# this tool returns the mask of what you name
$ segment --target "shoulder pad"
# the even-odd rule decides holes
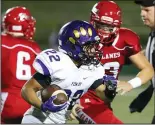
[[[53,49],[48,49],[41,52],[41,53],[37,55],[36,59],[34,61],[33,66],[37,72],[38,72],[44,75],[53,75],[58,72],[65,70],[74,69],[72,68],[77,68],[71,59],[65,54],[61,52],[59,52]]]

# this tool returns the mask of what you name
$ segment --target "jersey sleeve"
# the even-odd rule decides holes
[[[91,90],[95,90],[97,88],[102,84],[103,84],[103,79],[99,79],[95,81],[94,82],[90,87],[89,89]]]
[[[136,54],[141,51],[142,48],[140,44],[140,39],[138,35],[130,30],[125,31],[128,33],[126,33],[127,39],[125,41],[127,45],[128,46],[130,47],[126,48],[126,52],[128,57],[129,57]]]
[[[50,76],[48,75],[43,75],[37,72],[33,75],[33,77],[41,86],[45,88],[46,86],[50,85],[52,81]]]
[[[37,56],[33,63],[33,66],[36,71],[43,75],[50,75],[49,69],[48,68],[44,61],[43,62],[40,55],[39,57]]]
[[[33,66],[35,70],[39,73],[43,75],[51,75],[52,73],[52,66],[50,64],[53,62],[50,62],[48,54],[47,56],[46,53],[42,52],[39,54],[38,54],[33,63]]]
[[[76,67],[77,68],[76,66],[70,58],[65,54],[52,49],[48,49],[38,54],[34,61],[33,66],[37,72],[39,72],[41,74],[45,75],[49,75],[54,78],[62,79],[66,79],[64,78],[68,77],[68,73],[73,71]]]

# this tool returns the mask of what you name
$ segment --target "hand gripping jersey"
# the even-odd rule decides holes
[[[83,65],[79,68],[76,67],[76,66],[70,58],[70,57],[65,54],[61,52],[58,52],[52,49],[47,49],[39,54],[36,58],[33,64],[33,65],[37,72],[50,77],[51,79],[51,84],[56,84],[66,91],[66,92],[68,95],[70,104],[66,110],[65,108],[65,110],[55,113],[50,112],[46,113],[44,113],[40,111],[37,112],[37,116],[39,113],[40,115],[40,117],[35,116],[34,113],[37,110],[33,107],[31,107],[31,109],[27,111],[26,115],[27,114],[30,114],[38,118],[39,118],[42,123],[65,123],[66,119],[65,116],[67,109],[68,109],[71,109],[75,103],[92,85],[96,80],[101,79],[104,75],[104,68],[100,64],[97,66],[89,65],[91,66],[85,66]],[[57,116],[60,115],[61,117]],[[44,118],[42,117],[41,116],[44,116]]]

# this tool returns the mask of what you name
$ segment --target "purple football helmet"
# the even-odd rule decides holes
[[[58,37],[59,43],[59,48],[58,46],[59,51],[66,53],[68,55],[75,61],[80,65],[84,64],[85,65],[93,64],[96,65],[99,63],[101,56],[102,56],[100,51],[98,50],[97,49],[99,42],[100,39],[92,25],[85,21],[77,20],[66,23],[61,29],[60,29]]]

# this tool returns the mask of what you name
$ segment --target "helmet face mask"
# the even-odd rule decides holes
[[[99,37],[100,37],[101,41],[101,43],[111,43],[113,41],[117,34],[116,35],[117,32],[115,31],[119,30],[119,28],[115,26],[108,24],[106,24],[95,21],[94,24],[94,26],[97,32]]]
[[[66,25],[64,25],[61,29],[59,33],[59,38],[58,36],[59,42],[59,50],[69,55],[73,61],[74,60],[79,65],[88,65],[92,64],[97,65],[99,62],[97,58],[98,58],[98,54],[99,52],[97,49],[98,43],[99,45],[99,40],[100,38],[98,37],[96,32],[92,25],[84,21],[76,20],[74,21],[72,21]]]
[[[80,55],[82,63],[83,64],[87,65],[88,64],[92,64],[96,65],[99,64],[99,60],[100,61],[102,56],[102,52],[100,52],[97,48],[99,44],[99,41],[93,41],[95,42],[90,41],[90,44],[83,45],[83,51]]]
[[[96,29],[99,36],[101,40],[101,43],[109,43],[113,42],[117,35],[122,22],[121,19],[121,10],[120,8],[115,2],[111,1],[103,1],[96,3],[93,7],[91,13],[90,22],[95,28]]]
[[[95,22],[95,28],[99,30],[103,30],[103,32],[108,33],[106,34],[111,33],[113,32],[115,27],[111,25],[98,22]]]
[[[17,37],[25,37],[27,39],[32,39],[33,35],[34,37],[35,29],[35,25],[36,21],[31,15],[29,11],[29,10],[24,7],[18,6],[11,8],[7,10],[3,18],[2,24],[4,29],[5,32],[6,30],[6,33],[10,34]]]

